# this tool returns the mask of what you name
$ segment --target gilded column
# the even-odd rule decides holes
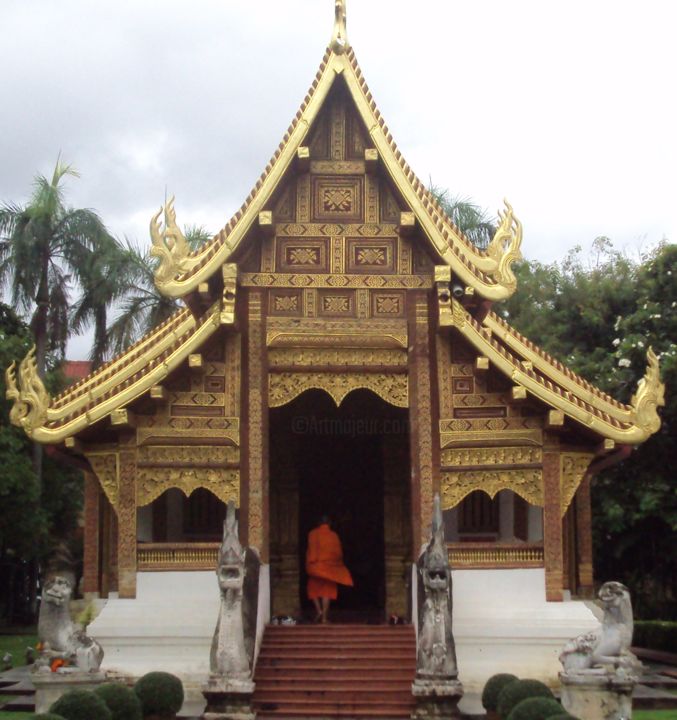
[[[577,592],[582,595],[591,597],[593,592],[593,558],[592,535],[591,486],[591,476],[586,473],[583,478],[575,496],[578,575],[578,587]]]
[[[245,481],[241,490],[245,498],[243,510],[246,510],[247,524],[247,544],[259,549],[263,563],[269,562],[268,519],[268,401],[265,326],[263,315],[263,292],[259,290],[250,290],[248,300],[248,320],[246,338],[246,393],[245,424],[243,442],[243,462]]]
[[[546,600],[551,601],[563,601],[563,565],[564,561],[561,510],[560,485],[560,459],[558,449],[544,448],[543,459],[543,484],[544,496],[543,521]]]
[[[118,590],[120,598],[136,598],[137,544],[136,476],[136,439],[134,433],[120,435],[119,470],[119,491],[117,511],[117,554]]]
[[[96,593],[100,592],[99,583],[100,568],[99,564],[100,550],[99,546],[100,530],[99,526],[100,508],[100,493],[98,480],[92,472],[86,471],[84,475],[84,506],[83,573],[83,593]]]
[[[421,547],[428,539],[428,527],[431,521],[435,488],[439,488],[439,463],[435,463],[435,449],[439,457],[439,444],[434,419],[435,415],[432,404],[431,350],[427,297],[424,293],[416,293],[410,305],[409,320],[409,352],[408,356],[410,444],[411,458],[412,540],[413,557],[417,558]]]

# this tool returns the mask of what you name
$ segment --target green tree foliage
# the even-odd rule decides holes
[[[45,558],[56,543],[71,538],[79,516],[82,494],[80,474],[57,463],[48,454],[43,464],[42,492],[33,466],[31,444],[24,432],[9,423],[10,406],[5,397],[5,384],[4,371],[13,362],[23,358],[32,343],[32,336],[29,329],[8,306],[0,303],[0,467],[4,468],[0,476],[0,615],[11,621],[18,619],[29,619],[26,605],[31,594],[27,585],[31,575],[29,565]],[[57,373],[49,372],[46,381],[54,391],[58,389],[60,380]]]
[[[622,464],[604,471],[592,482],[596,577],[601,581],[617,578],[631,588],[637,616],[673,618],[677,616],[677,559],[673,550],[677,545],[677,494],[673,465],[677,450],[677,246],[664,243],[647,255],[634,260],[615,250],[609,238],[597,238],[587,259],[578,247],[561,263],[522,262],[517,268],[518,289],[514,296],[496,309],[523,334],[618,400],[629,402],[646,367],[646,351],[651,345],[661,361],[661,374],[666,386],[666,404],[661,413],[663,421],[660,431],[632,453]]]

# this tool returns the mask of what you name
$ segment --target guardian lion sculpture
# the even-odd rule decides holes
[[[99,670],[104,654],[102,647],[96,640],[87,636],[85,630],[71,619],[69,606],[73,588],[71,582],[63,575],[54,575],[44,586],[38,624],[38,635],[41,645],[40,656],[36,662],[36,669],[49,668],[53,661],[59,659],[66,661],[69,665],[86,672],[95,672]]]

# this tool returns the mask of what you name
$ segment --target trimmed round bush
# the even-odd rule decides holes
[[[82,690],[72,690],[67,692],[49,707],[49,712],[61,716],[66,720],[112,720],[112,716],[110,711],[103,700],[92,691]]]
[[[519,679],[515,675],[508,673],[499,673],[492,676],[487,680],[482,693],[481,701],[485,710],[496,711],[497,705],[498,695],[505,685]]]
[[[36,714],[31,716],[32,720],[65,720],[63,716],[48,712],[49,713]]]
[[[530,697],[519,702],[512,710],[508,716],[508,720],[547,720],[556,715],[561,715],[562,709],[561,705],[553,698],[541,697]]]
[[[98,686],[94,691],[106,704],[112,715],[112,720],[142,720],[142,708],[140,699],[132,689],[120,683],[108,683]]]
[[[497,707],[498,714],[502,720],[507,720],[508,716],[514,707],[522,700],[532,697],[539,697],[554,698],[550,689],[543,683],[537,680],[530,679],[512,681],[503,687],[498,696]]]
[[[579,720],[576,717],[569,714],[564,711],[561,714],[555,715],[548,717],[548,720]]]
[[[154,716],[160,718],[173,718],[180,709],[183,703],[184,695],[182,684],[179,678],[169,673],[163,672],[151,672],[141,677],[134,686],[134,690],[141,702],[143,718]]]

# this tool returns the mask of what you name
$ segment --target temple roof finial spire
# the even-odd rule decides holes
[[[330,46],[331,50],[337,54],[341,54],[350,47],[347,36],[346,21],[346,4],[347,0],[335,0],[335,18],[333,31]]]

